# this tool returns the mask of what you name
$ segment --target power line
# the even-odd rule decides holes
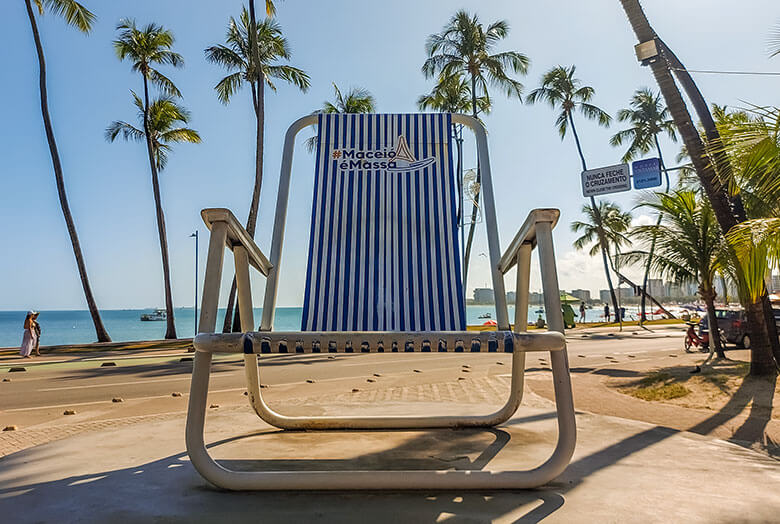
[[[690,73],[714,74],[733,75],[747,75],[770,76],[780,76],[780,72],[765,72],[743,71],[730,71],[708,70],[699,70],[680,68],[672,68],[673,71],[686,71]]]

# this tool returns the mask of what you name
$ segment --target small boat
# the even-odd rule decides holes
[[[139,317],[141,321],[163,321],[167,320],[167,314],[166,310],[161,308],[157,308],[153,313],[149,314],[143,314]]]
[[[483,314],[478,316],[479,319],[491,319],[492,317],[491,313],[489,312]]]
[[[535,312],[535,313],[540,314],[544,314],[544,309],[537,309]]]

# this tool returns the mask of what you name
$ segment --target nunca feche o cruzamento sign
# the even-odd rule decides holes
[[[613,193],[627,191],[631,189],[631,182],[630,169],[627,163],[614,165],[590,170],[583,171],[581,175],[582,179],[582,192],[584,197],[588,197]]]

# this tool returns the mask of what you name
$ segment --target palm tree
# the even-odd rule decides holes
[[[472,109],[472,100],[469,86],[462,74],[439,79],[431,92],[418,98],[417,105],[420,110],[434,109],[441,112],[458,113],[469,113]],[[462,195],[463,173],[463,151],[462,124],[453,124],[452,134],[456,144],[456,169],[459,195]],[[489,96],[479,96],[476,101],[478,114],[489,114],[491,109]],[[462,198],[458,202],[457,220],[460,224],[462,213]]]
[[[729,111],[721,107],[714,107],[714,112],[722,139],[724,151],[729,157],[733,170],[725,174],[723,182],[741,195],[749,220],[735,226],[727,235],[730,245],[735,249],[735,270],[731,275],[739,284],[740,298],[747,310],[763,308],[768,295],[764,277],[774,268],[780,267],[780,107],[753,107],[748,111]],[[751,337],[751,370],[754,364],[760,369],[780,363],[780,355],[774,352],[774,363],[772,355],[761,349],[760,332]],[[770,338],[777,335],[768,329]]]
[[[269,17],[258,24],[253,23],[247,10],[243,7],[239,20],[230,17],[226,34],[226,44],[220,44],[208,47],[205,51],[206,59],[227,69],[230,73],[216,84],[215,88],[219,100],[225,104],[229,103],[235,93],[245,84],[249,83],[255,116],[256,130],[255,171],[253,192],[246,227],[247,232],[254,237],[263,175],[263,154],[265,103],[264,94],[266,85],[274,91],[276,87],[271,79],[278,79],[293,84],[303,91],[307,90],[310,84],[309,76],[301,69],[285,64],[277,63],[281,60],[289,60],[291,56],[289,44],[282,34],[281,26]],[[232,317],[234,329],[239,329],[238,309],[233,319],[233,309],[236,287],[234,278],[230,293],[223,331],[230,331]],[[250,31],[252,26],[256,27],[256,31]]]
[[[610,144],[616,147],[628,142],[629,146],[622,158],[622,162],[628,162],[647,153],[654,147],[663,165],[663,157],[658,138],[658,134],[665,133],[673,143],[677,141],[676,130],[674,122],[670,117],[669,112],[662,101],[660,93],[657,93],[646,87],[637,90],[634,94],[630,103],[630,107],[619,110],[617,114],[617,121],[630,123],[631,127],[620,131],[611,137]]]
[[[720,136],[708,107],[701,93],[684,66],[669,47],[661,40],[651,26],[638,0],[619,0],[640,43],[654,41],[659,52],[657,56],[647,61],[662,93],[692,162],[704,192],[709,200],[722,231],[727,234],[733,227],[747,219],[740,194],[729,194],[727,187],[718,181],[718,172],[723,173],[730,171],[727,155],[719,151]],[[759,362],[751,362],[751,376],[774,375],[777,371],[776,363],[780,361],[780,348],[770,303],[765,293],[759,303],[746,305],[746,314],[749,331],[759,334],[754,341],[765,355]],[[704,128],[704,136],[711,146],[715,145],[716,153],[711,156],[707,154],[703,140],[692,120],[685,103],[672,75],[672,67],[678,80],[685,90]]]
[[[322,113],[328,114],[345,113],[357,114],[360,113],[371,113],[375,112],[376,103],[372,94],[366,89],[358,87],[353,87],[344,95],[336,84],[333,82],[334,94],[334,101],[325,101],[320,109],[313,112],[313,114]],[[308,151],[312,152],[316,146],[317,140],[317,136],[315,135],[306,140],[305,144]]]
[[[158,155],[155,151],[154,138],[150,110],[149,81],[157,85],[162,92],[170,96],[180,96],[180,93],[172,81],[156,69],[154,65],[169,65],[180,68],[183,64],[182,56],[171,50],[174,40],[172,32],[158,25],[151,23],[139,29],[133,19],[121,20],[117,27],[119,35],[113,43],[117,57],[122,61],[128,59],[132,64],[131,69],[141,74],[143,82],[143,97],[141,101],[143,135],[145,139],[150,167],[156,212],[156,217],[162,260],[167,320],[165,339],[175,339],[176,335],[166,228],[161,200],[158,172],[159,168]],[[133,93],[137,103],[139,98]]]
[[[780,56],[780,24],[777,24],[773,29],[770,35],[769,46],[770,57]]]
[[[582,212],[585,216],[585,221],[572,221],[571,230],[582,235],[574,241],[574,246],[578,251],[590,246],[589,255],[594,256],[601,252],[603,262],[611,294],[615,314],[618,321],[622,323],[619,313],[619,308],[610,275],[610,249],[612,245],[617,252],[621,246],[630,244],[627,234],[631,221],[631,214],[622,211],[616,203],[601,200],[597,204],[593,203],[583,205]]]
[[[661,99],[660,93],[654,93],[650,88],[643,88],[635,91],[629,108],[619,110],[617,114],[617,120],[623,122],[629,122],[632,126],[620,131],[611,137],[610,144],[616,147],[621,145],[625,142],[629,142],[629,147],[621,160],[628,162],[639,156],[647,153],[655,146],[666,181],[666,193],[670,190],[669,176],[666,171],[661,148],[658,139],[658,134],[664,132],[672,141],[676,142],[676,135],[674,121],[670,118],[668,110]],[[640,314],[640,324],[645,318],[647,285],[649,277],[654,244],[651,245],[643,279]],[[656,225],[660,225],[662,217],[659,213]]]
[[[664,219],[661,224],[641,226],[636,227],[633,234],[645,244],[656,246],[651,263],[654,270],[659,274],[679,283],[697,283],[700,296],[706,305],[710,332],[711,346],[720,358],[726,358],[717,331],[714,301],[716,296],[714,281],[717,273],[721,268],[725,253],[723,239],[715,216],[708,201],[692,190],[677,190],[670,193],[658,193],[641,204],[659,213]],[[626,259],[646,261],[652,256],[648,251],[636,250],[623,255]]]
[[[470,15],[466,10],[459,10],[450,20],[440,33],[430,35],[426,43],[426,52],[428,56],[422,67],[422,71],[427,78],[438,76],[440,83],[452,77],[462,76],[468,79],[472,116],[477,118],[480,110],[479,98],[484,97],[489,105],[490,97],[489,86],[503,89],[508,97],[515,97],[522,101],[523,84],[510,76],[510,73],[525,75],[530,62],[527,56],[516,51],[506,51],[491,54],[499,41],[507,37],[509,33],[509,23],[504,20],[496,21],[484,27],[476,14]],[[463,283],[465,288],[467,281],[469,263],[478,209],[479,193],[473,199],[472,217],[464,253],[464,270]],[[481,174],[478,162],[476,180],[477,187],[481,182]]]
[[[562,141],[569,129],[571,129],[581,161],[583,171],[588,170],[573,117],[575,111],[579,111],[584,117],[590,120],[596,120],[598,124],[604,127],[608,127],[611,121],[611,116],[601,109],[590,103],[595,93],[594,87],[582,85],[582,81],[574,76],[576,68],[573,64],[572,67],[556,66],[543,75],[540,87],[532,91],[525,100],[529,103],[546,102],[554,109],[560,110],[555,123]],[[618,302],[613,286],[607,262],[606,244],[600,243],[609,290],[614,309],[618,313]],[[583,210],[589,208],[593,223],[598,228],[602,228],[602,220],[600,212],[603,206],[597,203],[591,195],[590,200],[590,206],[584,206]],[[598,237],[604,237],[607,233],[601,232]]]
[[[151,101],[148,110],[149,133],[152,144],[154,159],[158,172],[163,170],[167,164],[168,154],[171,150],[171,145],[175,143],[200,143],[201,139],[197,131],[186,127],[180,127],[179,124],[188,124],[191,114],[171,96],[162,96]],[[124,121],[114,121],[106,129],[105,136],[108,141],[113,142],[120,134],[123,139],[141,142],[146,140],[146,135],[142,128],[138,128]],[[138,118],[143,128],[144,116],[144,101],[133,92],[133,104],[138,108]]]
[[[64,182],[64,176],[48,106],[47,74],[42,42],[31,0],[24,0],[35,43],[39,67],[39,85],[42,116],[52,162],[59,201],[71,243],[87,305],[93,322],[98,342],[110,342],[111,340],[104,326],[92,292],[83,255],[75,225],[70,209]],[[62,17],[66,23],[87,34],[91,30],[95,17],[87,8],[73,0],[32,0],[40,16],[47,10]]]

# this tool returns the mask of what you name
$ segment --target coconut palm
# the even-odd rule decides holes
[[[646,245],[656,245],[651,261],[652,269],[660,275],[678,283],[694,283],[698,285],[699,295],[706,305],[710,329],[711,351],[715,351],[720,358],[725,358],[720,339],[716,334],[718,325],[714,305],[716,294],[714,284],[716,275],[721,268],[725,254],[723,239],[715,216],[708,201],[694,190],[676,190],[670,193],[656,193],[640,205],[649,208],[664,216],[661,224],[635,227],[633,235]],[[635,250],[623,255],[627,260],[646,261],[651,257],[649,251]]]
[[[611,145],[617,147],[626,143],[630,144],[622,158],[622,162],[629,162],[649,152],[654,148],[663,164],[663,155],[657,136],[662,133],[666,134],[671,141],[677,142],[676,129],[674,122],[670,117],[669,112],[662,100],[660,94],[646,87],[637,90],[634,94],[628,108],[620,109],[616,115],[619,122],[629,122],[630,127],[616,133],[610,140]]]
[[[143,85],[143,96],[141,102],[143,138],[145,139],[151,174],[156,213],[156,220],[161,251],[167,319],[165,339],[176,339],[173,298],[172,296],[167,236],[161,200],[158,171],[160,166],[159,161],[159,153],[155,153],[154,136],[150,114],[151,106],[149,88],[149,82],[155,85],[165,94],[171,96],[180,96],[180,93],[172,81],[159,71],[155,66],[164,65],[179,67],[183,65],[182,56],[172,50],[174,39],[172,32],[152,22],[140,29],[133,19],[124,19],[118,24],[117,29],[119,33],[117,39],[113,43],[119,61],[130,60],[132,70],[141,74]],[[133,93],[137,103],[140,98]]]
[[[110,342],[111,340],[103,324],[91,287],[74,220],[71,213],[65,187],[63,171],[49,111],[47,87],[47,72],[41,37],[37,23],[35,11],[41,16],[48,11],[63,18],[67,24],[86,34],[90,32],[95,16],[84,6],[74,0],[24,0],[35,44],[39,67],[39,86],[42,117],[53,166],[55,181],[60,205],[65,221],[86,301],[94,326],[98,342]]]
[[[540,87],[535,89],[527,96],[526,101],[531,104],[539,102],[547,102],[554,110],[559,110],[555,123],[562,141],[570,128],[581,160],[583,171],[587,170],[586,162],[574,121],[574,114],[577,110],[581,115],[590,120],[595,120],[601,126],[608,127],[611,121],[611,116],[601,109],[591,103],[595,91],[593,87],[582,85],[582,81],[574,76],[577,67],[573,65],[569,67],[556,66],[543,75]],[[606,245],[600,243],[609,290],[614,309],[618,312],[618,304],[607,261]],[[583,210],[588,207],[592,216],[594,225],[602,228],[600,214],[601,204],[597,205],[595,200],[591,195],[590,200],[590,206],[584,206]],[[607,232],[602,232],[599,236],[605,237]]]
[[[458,113],[468,113],[472,111],[472,99],[468,84],[462,74],[439,79],[431,92],[418,98],[417,105],[420,110],[434,109],[441,112]],[[462,196],[463,172],[463,151],[462,124],[453,124],[452,134],[456,144],[456,171],[458,178],[458,193]],[[477,114],[488,114],[491,109],[489,96],[479,96],[477,100]],[[460,198],[457,215],[458,224],[460,223],[462,214],[462,198]]]
[[[770,35],[769,46],[770,57],[780,56],[780,24],[777,24],[772,30]]]
[[[376,104],[373,95],[366,89],[358,87],[353,87],[344,94],[337,85],[333,82],[334,94],[334,101],[323,101],[323,106],[312,114],[323,113],[329,114],[342,113],[374,113]],[[305,143],[307,151],[312,152],[316,146],[317,136],[316,135],[307,139]]]
[[[599,201],[596,206],[585,204],[582,208],[582,212],[585,216],[585,220],[572,222],[571,230],[582,235],[575,240],[573,245],[578,251],[590,246],[588,254],[595,257],[600,251],[612,295],[613,305],[616,316],[620,321],[619,308],[612,285],[610,273],[610,261],[612,247],[617,254],[621,246],[630,245],[630,241],[626,235],[630,227],[631,221],[631,215],[621,210],[618,204],[607,201]]]
[[[610,144],[616,147],[628,142],[629,146],[623,157],[623,162],[629,162],[637,157],[647,153],[654,147],[658,155],[662,169],[665,175],[667,194],[670,189],[669,175],[666,171],[662,152],[658,138],[659,133],[665,133],[672,141],[676,142],[675,126],[661,98],[660,93],[654,93],[650,88],[643,88],[635,91],[629,108],[620,109],[617,114],[617,120],[623,122],[629,122],[632,126],[620,131],[611,137]],[[651,245],[643,279],[640,313],[640,324],[645,318],[647,286],[654,247]],[[658,214],[657,225],[661,225],[662,215]]]
[[[515,97],[522,101],[523,85],[509,74],[526,74],[530,62],[527,56],[516,51],[493,52],[496,45],[509,34],[509,24],[504,20],[496,21],[484,27],[476,14],[472,15],[461,9],[450,20],[440,33],[429,35],[426,44],[426,52],[428,56],[421,69],[426,78],[436,77],[445,82],[451,77],[463,76],[467,80],[471,99],[471,113],[476,119],[480,110],[479,98],[484,97],[490,106],[490,86],[502,89],[508,97]],[[467,282],[469,262],[478,210],[479,194],[476,193],[473,200],[472,216],[464,252],[464,287]],[[478,163],[476,179],[477,188],[481,182],[481,174]]]
[[[718,180],[718,172],[723,173],[730,171],[728,155],[718,151],[720,139],[714,120],[702,95],[689,73],[673,52],[658,36],[650,24],[638,0],[619,0],[640,43],[654,41],[660,49],[662,59],[651,60],[647,62],[659,86],[695,169],[703,191],[709,200],[722,231],[725,233],[747,219],[740,194],[730,194],[727,187]],[[760,350],[764,356],[757,362],[751,362],[751,376],[774,375],[778,368],[776,364],[780,361],[780,341],[773,335],[776,331],[770,304],[765,294],[760,304],[746,306],[746,316],[749,330],[761,334],[753,344],[761,344]],[[701,122],[707,142],[716,149],[715,155],[708,155],[703,141],[694,124],[672,74],[672,68],[677,79],[685,90]]]
[[[148,110],[148,126],[155,164],[159,172],[165,168],[173,143],[200,143],[201,139],[197,131],[179,125],[189,123],[190,113],[171,96],[162,96],[151,101]],[[120,134],[123,139],[141,142],[146,140],[146,136],[143,130],[144,114],[144,101],[133,92],[133,102],[138,111],[138,118],[142,128],[136,127],[124,121],[114,121],[106,129],[105,136],[108,141],[113,142]]]
[[[735,251],[737,272],[731,277],[737,280],[741,294],[740,298],[746,309],[757,315],[764,310],[767,293],[765,277],[774,268],[780,267],[780,107],[753,107],[746,111],[728,111],[724,108],[716,107],[714,111],[723,140],[724,150],[729,156],[732,171],[725,173],[723,182],[741,195],[749,220],[735,226],[727,236]],[[772,365],[771,355],[762,349],[764,332],[758,331],[751,337],[751,369],[755,360],[759,369]],[[770,325],[766,335],[772,338],[777,336]],[[774,366],[780,361],[780,355],[774,353]]]
[[[244,7],[238,20],[232,17],[229,19],[225,43],[208,47],[205,51],[206,59],[228,70],[229,74],[218,82],[215,87],[219,100],[226,105],[245,84],[249,84],[253,109],[255,114],[255,163],[254,186],[246,226],[247,232],[254,237],[263,176],[263,153],[265,106],[265,87],[276,90],[273,80],[277,79],[293,84],[303,91],[307,90],[310,84],[309,76],[301,69],[279,62],[290,59],[291,55],[289,44],[283,35],[280,25],[271,19],[267,18],[257,24],[252,24],[248,11]],[[234,278],[229,298],[224,330],[230,331],[232,317],[234,330],[239,328],[238,311],[233,319],[233,308],[236,287]],[[257,31],[249,30],[254,25]]]

